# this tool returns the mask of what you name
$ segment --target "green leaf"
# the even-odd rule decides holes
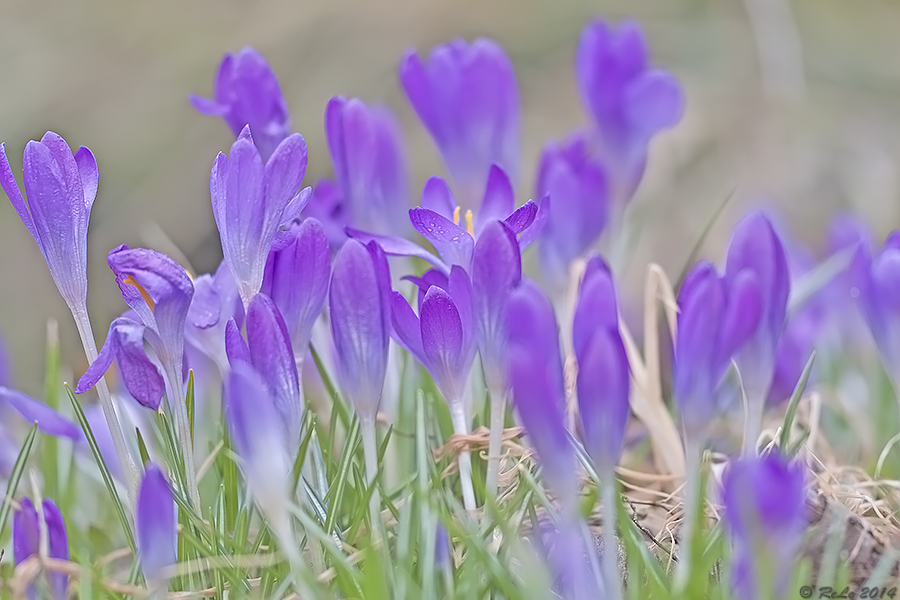
[[[139,451],[142,463],[145,467],[149,463],[151,459],[141,432],[139,427],[135,427],[136,436],[138,441]]]
[[[790,433],[796,413],[799,402],[806,385],[817,353],[813,351],[810,356],[793,391],[783,423],[778,443],[779,448],[783,451],[788,448],[790,441]]]
[[[35,423],[30,429],[16,460],[8,481],[6,493],[1,507],[0,505],[0,536],[4,529],[11,509],[11,505],[34,445],[37,431],[37,424]]]
[[[186,391],[186,404],[191,442],[193,443],[195,438],[194,434],[195,414],[195,401],[194,382],[193,369],[189,369],[188,381]]]
[[[342,502],[353,459],[360,441],[360,424],[358,419],[354,416],[350,431],[344,447],[338,472],[329,491],[328,504],[328,511],[324,531],[333,531]]]

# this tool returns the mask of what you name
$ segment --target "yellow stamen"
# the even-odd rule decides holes
[[[473,214],[471,210],[467,210],[465,215],[466,223],[466,231],[474,238]]]
[[[146,290],[135,280],[133,276],[129,275],[123,280],[123,283],[136,287],[150,309],[151,311],[155,308],[155,303],[150,296]]]
[[[461,208],[460,206],[456,206],[454,213],[453,219],[455,224],[459,226],[459,220]]]

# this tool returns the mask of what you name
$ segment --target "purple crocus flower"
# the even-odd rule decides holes
[[[881,249],[874,253],[867,247],[861,245],[857,248],[851,268],[860,306],[874,338],[886,370],[894,382],[900,375],[900,328],[900,231],[894,231],[886,239]]]
[[[248,124],[254,133],[256,143],[263,160],[268,160],[278,146],[291,132],[290,116],[276,76],[264,58],[254,48],[246,47],[236,55],[227,53],[221,62],[215,81],[214,100],[193,95],[189,98],[195,109],[206,115],[224,118],[236,137]]]
[[[494,41],[479,38],[470,43],[458,39],[432,49],[426,64],[412,49],[404,56],[399,69],[401,83],[412,106],[439,148],[445,164],[461,194],[464,208],[472,208],[472,204],[484,188],[490,166],[498,164],[515,178],[519,172],[520,152],[520,104],[513,66],[503,49]]]
[[[365,227],[378,234],[401,233],[405,231],[405,212],[409,206],[409,185],[407,163],[399,127],[390,111],[382,106],[369,107],[360,100],[335,97],[327,105],[325,118],[326,136],[338,184],[343,192],[343,203],[351,224]]]
[[[800,463],[790,463],[776,453],[759,457],[737,459],[728,466],[723,477],[723,503],[725,507],[724,520],[733,544],[732,565],[732,583],[737,598],[748,600],[763,597],[782,597],[786,594],[794,561],[807,524],[805,469]]]
[[[154,586],[164,585],[166,569],[171,567],[177,563],[177,514],[175,501],[166,475],[158,465],[150,463],[147,467],[139,489],[135,511],[135,525],[136,543],[139,563],[146,579]]]
[[[48,131],[39,142],[29,141],[24,151],[23,170],[26,197],[22,196],[6,156],[5,144],[0,144],[0,183],[16,211],[39,247],[60,293],[72,312],[86,315],[87,276],[86,271],[88,225],[91,208],[97,193],[99,176],[96,160],[88,148],[82,146],[74,155],[64,139],[57,134]]]
[[[577,387],[580,413],[586,449],[601,470],[611,472],[620,455],[629,408],[630,370],[626,352],[619,331],[616,294],[610,269],[600,256],[594,256],[588,262],[580,287],[573,320],[573,349],[578,364]]]
[[[347,207],[343,200],[343,192],[337,183],[328,179],[322,179],[316,182],[306,207],[303,212],[306,218],[314,218],[319,221],[331,246],[335,253],[347,239],[346,227],[351,220]]]
[[[14,514],[12,530],[14,561],[17,565],[38,552],[41,544],[40,523],[39,516],[30,498],[23,498],[20,503],[20,510]],[[42,506],[44,519],[47,529],[47,541],[48,557],[61,560],[69,560],[69,554],[67,534],[64,520],[60,511],[53,501],[48,498],[43,500]],[[52,597],[57,600],[64,600],[67,596],[68,576],[62,573],[48,572],[47,576]],[[37,598],[37,590],[32,583],[27,590],[28,599]]]
[[[244,307],[227,265],[222,260],[214,275],[207,274],[201,275],[193,279],[194,293],[187,316],[185,334],[188,341],[212,360],[216,365],[223,376],[229,369],[225,348],[225,328],[228,321],[232,318],[242,325],[244,321]]]
[[[770,220],[761,212],[754,212],[743,219],[736,227],[727,254],[725,276],[731,282],[745,272],[750,271],[755,275],[762,303],[759,322],[752,335],[740,348],[735,358],[750,401],[758,401],[762,399],[770,385],[773,374],[776,348],[784,327],[790,284],[790,276],[784,247]]]
[[[492,166],[481,207],[476,215],[470,209],[463,214],[445,180],[438,177],[430,178],[424,188],[420,206],[408,211],[413,228],[430,242],[437,252],[436,256],[414,243],[400,237],[375,235],[352,228],[347,228],[348,235],[366,242],[376,240],[388,255],[415,256],[423,259],[445,274],[449,274],[452,266],[459,265],[471,273],[473,253],[476,241],[489,223],[502,220],[518,237],[519,245],[523,250],[535,240],[543,227],[550,204],[546,197],[539,205],[530,200],[516,210],[512,184],[504,171],[496,166]]]
[[[613,178],[615,199],[626,200],[632,196],[642,176],[645,167],[649,142],[657,133],[678,123],[684,111],[684,93],[676,79],[669,72],[649,67],[646,41],[638,24],[632,21],[624,21],[614,28],[602,20],[595,20],[582,31],[576,58],[576,70],[582,102],[597,127],[601,155]]]
[[[261,292],[254,297],[247,312],[247,340],[246,345],[234,321],[229,322],[226,332],[226,343],[229,358],[233,367],[236,361],[249,362],[258,373],[267,387],[279,416],[279,425],[289,449],[299,445],[303,410],[303,400],[301,396],[299,377],[288,331],[283,319],[273,301]]]
[[[733,354],[756,330],[762,314],[762,304],[757,277],[753,271],[743,271],[730,280],[720,278],[712,264],[704,261],[696,265],[685,279],[678,297],[679,312],[675,345],[674,392],[687,437],[694,439],[704,439],[706,426],[714,415],[717,389],[727,370]]]
[[[336,360],[342,389],[363,420],[374,421],[380,402],[386,373],[391,332],[391,288],[389,267],[385,255],[376,242],[370,242],[367,246],[356,240],[348,240],[337,254],[332,275],[329,297],[329,307]]]
[[[280,143],[265,163],[253,141],[248,125],[231,147],[230,157],[220,152],[212,168],[210,186],[213,210],[221,240],[225,262],[231,271],[245,306],[261,287],[267,258],[279,228],[298,218],[310,195],[311,188],[300,189],[307,165],[307,147],[301,134],[291,134]]]
[[[319,221],[310,217],[299,223],[295,223],[286,231],[279,233],[267,260],[261,291],[272,299],[283,317],[289,332],[292,345],[301,361],[309,345],[313,326],[321,312],[327,296],[329,278],[331,274],[331,253],[328,239]]]
[[[547,275],[564,281],[569,271],[569,265],[577,258],[585,254],[603,232],[609,217],[610,190],[607,176],[602,164],[591,155],[590,142],[587,132],[578,132],[562,143],[551,142],[544,147],[539,166],[536,190],[539,197],[549,196],[551,200],[546,223],[542,232],[539,253],[542,269]]]

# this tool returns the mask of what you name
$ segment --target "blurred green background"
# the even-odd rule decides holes
[[[437,153],[406,102],[397,83],[396,64],[407,46],[423,52],[454,37],[492,36],[504,45],[516,66],[523,106],[523,179],[517,184],[520,203],[531,196],[535,163],[545,139],[562,137],[586,120],[577,98],[573,62],[579,32],[590,17],[637,18],[648,32],[654,63],[676,72],[687,88],[687,114],[678,128],[661,136],[653,145],[648,172],[631,212],[642,233],[623,284],[637,297],[647,261],[657,261],[674,276],[715,207],[733,195],[705,245],[704,254],[718,260],[733,225],[752,204],[763,203],[782,213],[796,235],[816,248],[834,211],[847,208],[862,212],[881,236],[897,225],[900,152],[900,4],[886,0],[618,0],[598,2],[515,0],[396,0],[389,2],[325,1],[158,0],[153,2],[0,0],[0,135],[15,170],[20,170],[23,145],[52,128],[75,146],[90,146],[100,165],[101,187],[93,209],[89,247],[90,304],[96,336],[101,344],[109,321],[125,308],[105,261],[107,250],[121,243],[180,249],[198,272],[213,270],[221,257],[209,203],[208,172],[216,153],[229,147],[232,137],[223,121],[195,114],[187,99],[191,92],[209,95],[221,55],[250,44],[260,50],[278,73],[297,130],[305,136],[311,150],[307,184],[331,173],[323,129],[323,110],[330,96],[341,94],[389,104],[403,124],[412,164],[414,198],[429,175],[442,172]],[[0,205],[0,330],[12,352],[17,387],[38,396],[47,316],[59,319],[65,359],[76,377],[86,366],[72,323],[37,248],[5,198]]]

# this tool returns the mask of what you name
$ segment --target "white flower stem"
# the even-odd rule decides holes
[[[380,495],[375,484],[378,472],[377,455],[376,428],[374,418],[366,417],[361,419],[360,426],[366,470],[367,484],[372,487],[369,504],[370,517],[373,537],[373,542],[380,538],[381,521],[380,516]]]
[[[766,399],[764,395],[764,391],[757,389],[760,386],[751,386],[741,385],[741,391],[743,395],[744,412],[745,420],[743,446],[743,455],[747,457],[752,457],[757,455],[757,443],[762,430],[762,425],[765,409]]]
[[[131,504],[135,505],[138,486],[141,475],[136,462],[129,449],[104,375],[99,381],[96,386],[102,410],[108,425],[113,443],[124,475],[127,490]],[[71,311],[89,363],[93,364],[98,357],[98,353],[86,307],[80,307]]]
[[[491,384],[489,388],[490,398],[490,425],[486,479],[486,495],[496,496],[498,491],[500,458],[506,401],[506,391],[503,385]]]
[[[608,468],[601,474],[602,514],[604,553],[603,567],[605,582],[606,597],[612,600],[618,600],[622,599],[621,577],[618,567],[618,545],[616,533],[617,529],[616,506],[615,474],[612,468]]]
[[[462,490],[464,507],[470,512],[475,510],[476,506],[472,477],[471,455],[468,450],[464,450],[459,453],[458,461],[459,471]],[[464,403],[460,399],[449,403],[454,434],[465,436],[469,435],[468,425],[465,413]]]
[[[169,395],[170,405],[174,411],[181,441],[187,490],[193,508],[199,515],[201,510],[198,483],[193,454],[193,445],[182,378],[175,370],[174,365],[167,365],[166,370],[166,378],[168,382],[167,390]]]
[[[698,509],[698,504],[701,500],[700,480],[702,443],[694,436],[687,434],[685,438],[686,470],[684,487],[682,492],[684,517],[680,528],[681,532],[679,547],[678,564],[676,575],[676,590],[684,592],[690,578],[692,552]]]

